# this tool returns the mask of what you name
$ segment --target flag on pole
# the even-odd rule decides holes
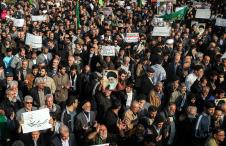
[[[172,21],[179,20],[183,20],[187,13],[189,9],[187,6],[185,7],[184,8],[180,10],[170,14],[166,14],[162,16],[159,17],[165,19],[163,20]]]
[[[77,24],[77,28],[80,28],[81,27],[80,22],[80,9],[79,0],[77,0],[76,3],[76,10]]]
[[[102,6],[104,5],[104,0],[99,0],[99,5]]]

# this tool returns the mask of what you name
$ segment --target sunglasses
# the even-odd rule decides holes
[[[33,102],[24,102],[27,104],[33,104]]]

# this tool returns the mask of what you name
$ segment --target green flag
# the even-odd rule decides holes
[[[140,7],[142,7],[142,0],[137,0],[137,5]]]
[[[162,16],[159,17],[162,18],[167,21],[168,21],[183,20],[187,13],[189,9],[188,7],[184,7],[184,8],[178,11],[174,12],[170,14],[166,14]]]
[[[33,0],[28,0],[30,5],[32,5],[33,4]]]
[[[81,27],[80,20],[80,9],[79,0],[77,0],[76,5],[76,10],[77,24],[77,28],[80,28]]]
[[[99,0],[99,5],[102,6],[104,5],[104,0]]]

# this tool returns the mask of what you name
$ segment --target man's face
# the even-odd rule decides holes
[[[171,115],[174,115],[176,111],[176,105],[172,105],[169,107],[169,111]]]
[[[101,138],[106,139],[107,137],[107,129],[104,125],[100,125],[100,129],[99,133],[101,137]]]
[[[214,114],[214,119],[215,121],[219,121],[220,120],[222,115],[222,111],[220,110],[216,110]]]
[[[225,138],[225,132],[223,131],[219,132],[215,135],[215,136],[218,141],[223,142]]]
[[[61,70],[60,68],[60,73],[63,75],[67,74],[66,73],[66,68],[64,66]]]
[[[40,76],[42,77],[46,76],[46,70],[45,69],[41,69]]]
[[[226,66],[226,59],[224,59],[223,63],[222,63],[225,68]]]
[[[45,86],[45,82],[41,82],[38,84],[38,88],[43,90]]]
[[[125,88],[126,92],[126,93],[130,93],[132,90],[132,88],[128,86]]]
[[[25,101],[25,102],[24,105],[25,103],[25,108],[29,110],[33,109],[32,108],[33,101],[29,99],[30,100]]]
[[[44,48],[43,49],[43,53],[46,54],[48,53],[48,48],[46,47]]]
[[[106,97],[110,96],[112,91],[108,89],[106,89],[105,88],[104,93]]]
[[[69,131],[67,130],[62,130],[60,133],[60,135],[63,140],[67,140],[69,137]]]
[[[208,114],[212,116],[214,115],[215,109],[216,108],[209,108],[208,110]]]
[[[138,113],[140,109],[140,105],[138,104],[134,104],[133,106],[132,104],[132,109],[131,109],[134,113]]]
[[[8,82],[13,81],[13,77],[6,77],[6,81]]]
[[[197,75],[200,79],[204,74],[204,71],[205,70],[201,69],[197,71]]]
[[[91,110],[91,103],[90,102],[86,102],[83,106],[84,107],[82,107],[85,112],[90,112]]]
[[[162,128],[164,123],[162,122],[157,124],[157,128],[160,129]]]
[[[147,72],[148,77],[151,78],[154,76],[154,73],[151,72]]]
[[[39,139],[40,133],[39,131],[36,131],[32,132],[32,140],[38,141],[37,140]]]
[[[52,107],[53,105],[53,99],[51,98],[47,98],[46,103],[47,107]]]
[[[33,74],[36,75],[37,75],[39,70],[37,69],[39,68],[34,68],[32,71]]]
[[[127,75],[125,74],[121,74],[120,79],[122,81],[124,81],[126,79]]]
[[[23,69],[27,69],[28,65],[28,63],[29,62],[26,61],[22,62],[22,67]]]
[[[69,57],[68,60],[68,64],[71,65],[73,64],[75,59],[73,57]]]
[[[12,101],[14,96],[14,92],[12,91],[11,91],[7,93],[7,98],[11,101]]]
[[[157,111],[153,112],[150,112],[149,114],[151,119],[155,119],[156,115],[157,115]]]
[[[25,50],[23,50],[20,52],[20,56],[25,57]]]

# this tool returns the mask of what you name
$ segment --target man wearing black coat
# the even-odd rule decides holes
[[[69,130],[67,126],[66,125],[62,125],[59,130],[60,133],[54,137],[52,139],[50,142],[49,146],[61,146],[65,145],[72,146],[76,146],[76,142],[74,134],[70,133],[69,134]]]
[[[36,87],[32,88],[30,92],[30,95],[33,97],[34,101],[34,105],[38,107],[45,105],[45,95],[50,94],[51,94],[51,91],[49,87],[44,86],[44,84],[45,84],[43,79],[41,78],[37,78],[35,81]]]
[[[142,77],[141,78],[137,83],[137,89],[138,93],[145,94],[147,97],[149,94],[149,93],[154,87],[153,83],[154,69],[153,70],[150,66],[148,67],[147,68],[146,73],[147,74]]]

